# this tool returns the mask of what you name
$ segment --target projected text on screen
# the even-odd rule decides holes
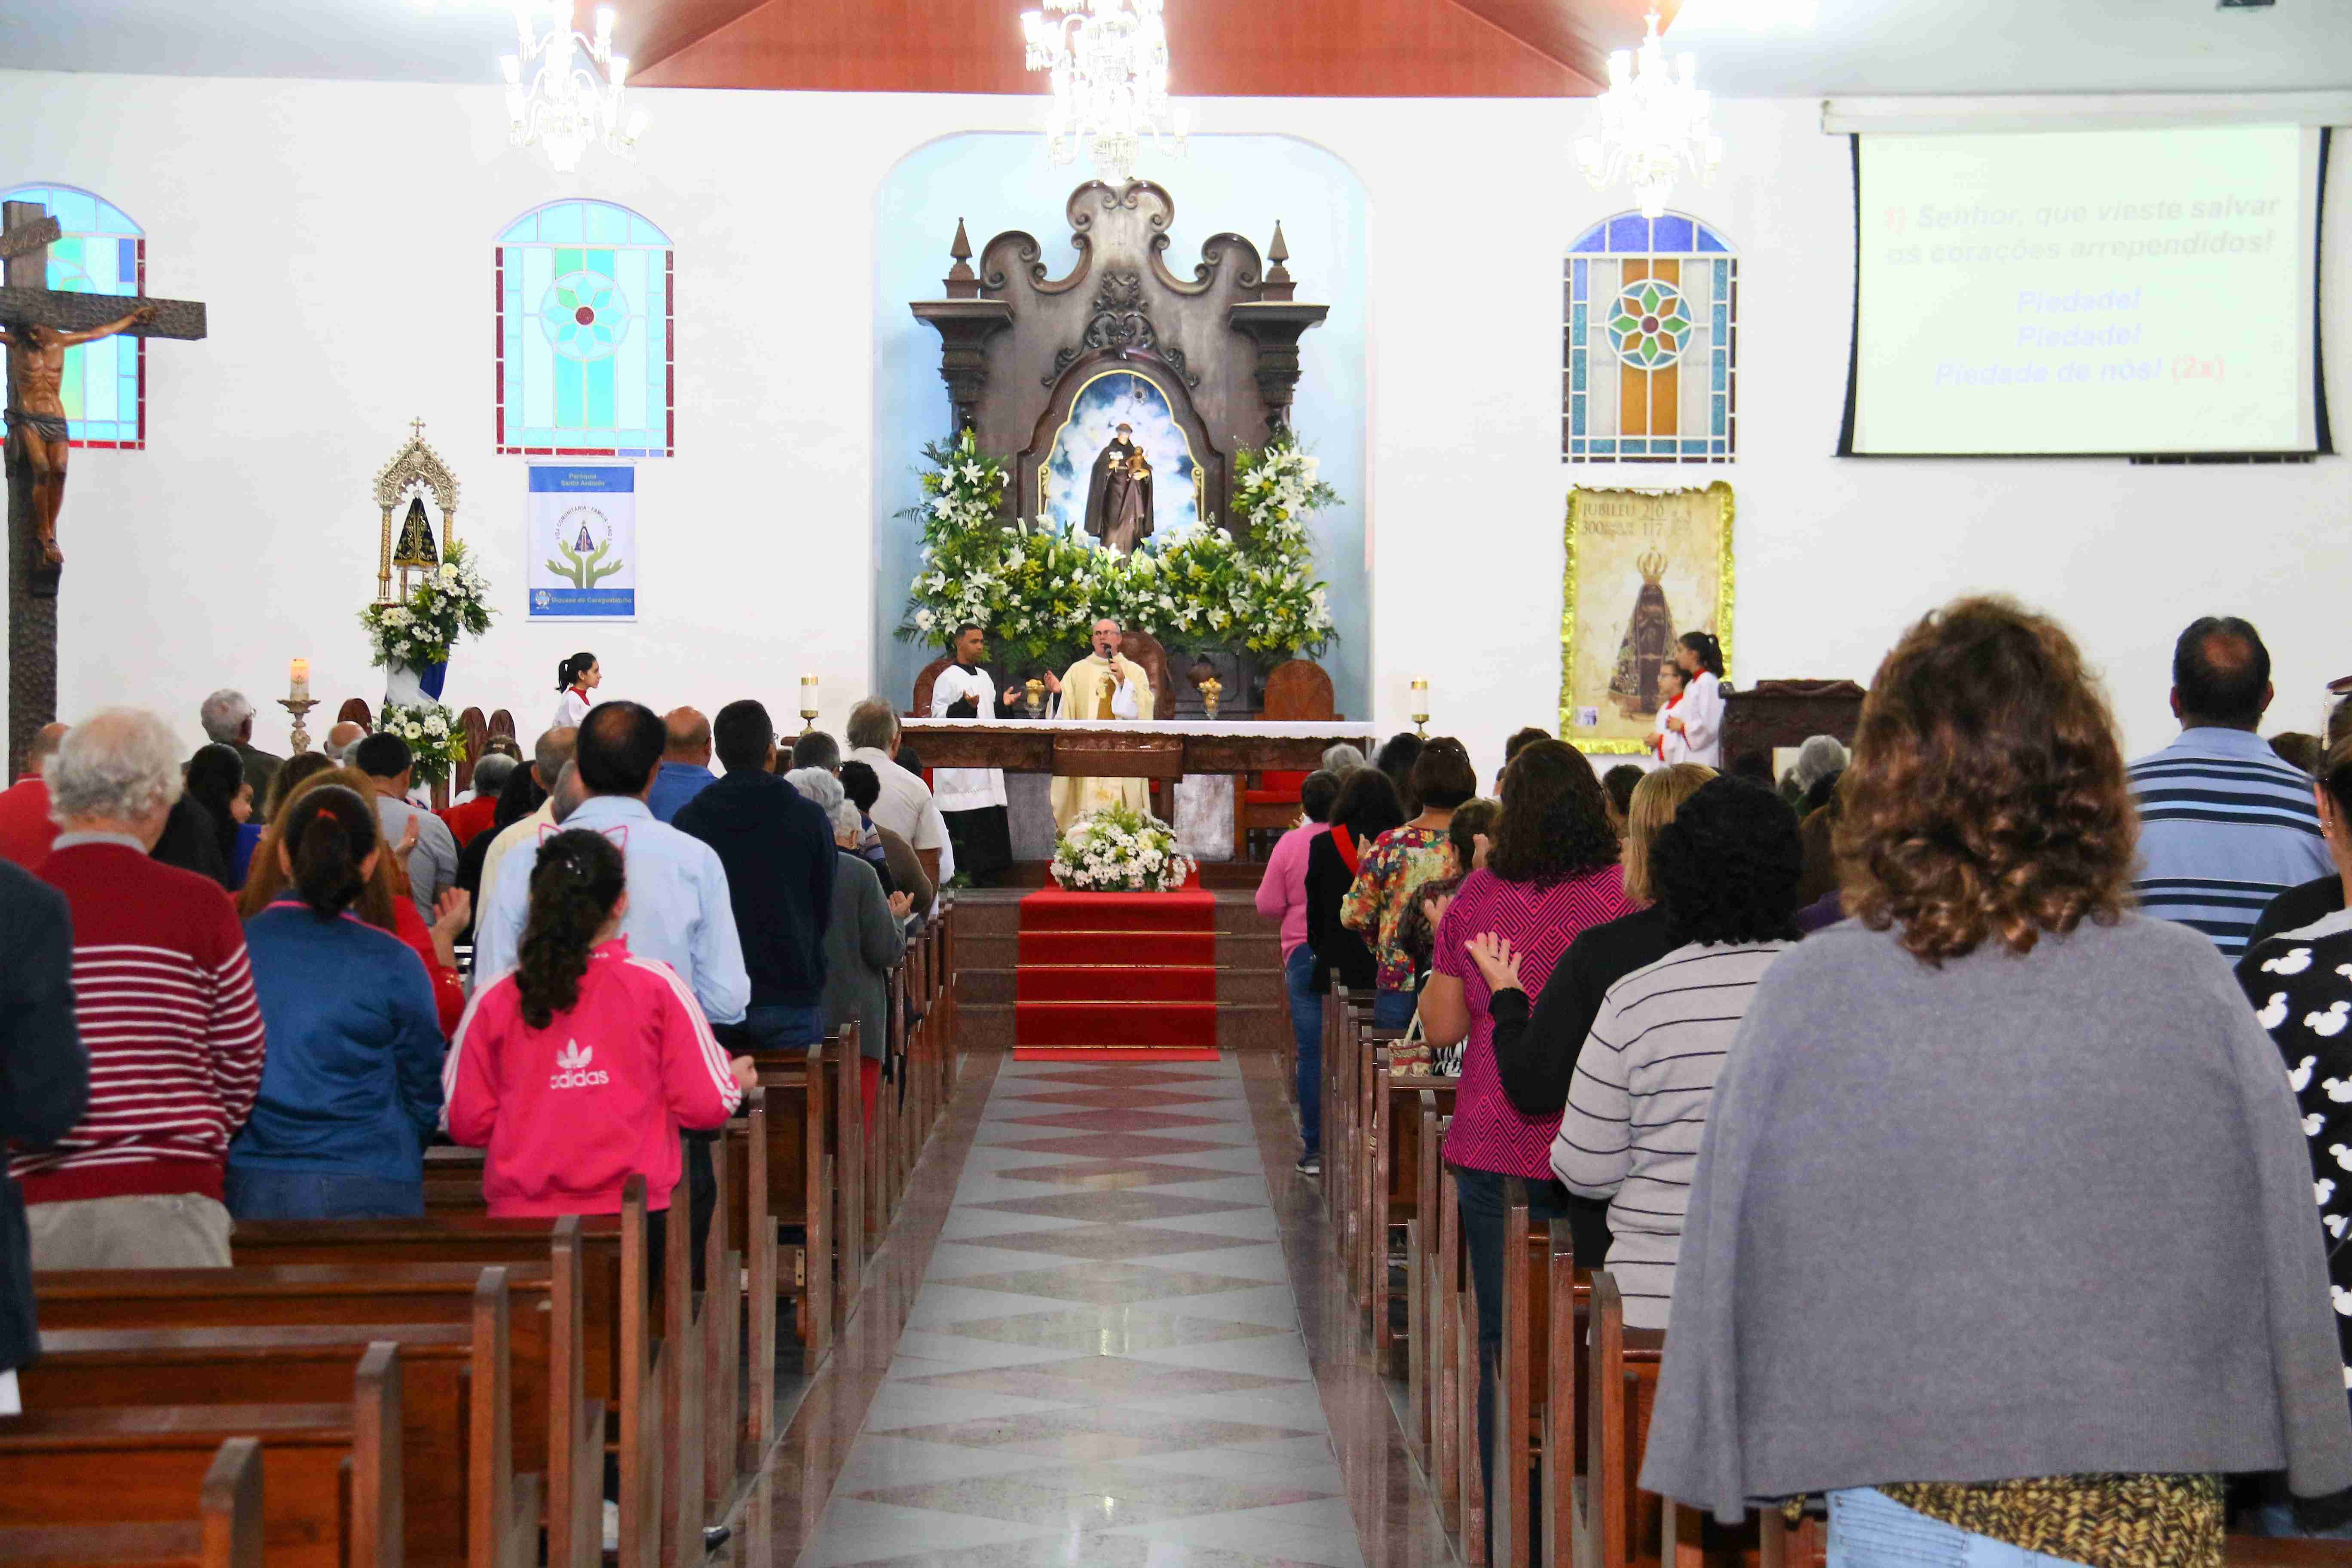
[[[1856,453],[2029,455],[2310,450],[2314,441],[2313,282],[2317,134],[2294,126],[2236,126],[2151,131],[1863,136],[1860,161],[1860,245],[1853,445]]]

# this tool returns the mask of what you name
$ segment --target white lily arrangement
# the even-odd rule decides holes
[[[449,542],[441,564],[425,576],[402,602],[391,605],[370,605],[359,616],[370,639],[373,666],[404,666],[418,669],[446,662],[455,645],[465,637],[486,633],[496,613],[488,605],[488,585],[461,541]]]
[[[1003,462],[980,452],[969,429],[954,445],[926,447],[925,502],[903,514],[924,528],[924,562],[912,582],[898,638],[938,646],[961,624],[978,624],[987,632],[995,660],[1013,669],[1056,666],[1083,650],[1086,626],[1103,615],[1150,633],[1171,649],[1244,649],[1268,661],[1322,649],[1335,633],[1325,584],[1316,580],[1308,522],[1318,510],[1339,504],[1336,491],[1318,476],[1318,461],[1286,435],[1261,451],[1244,449],[1235,456],[1235,510],[1249,525],[1239,537],[1204,517],[1202,526],[1171,542],[1149,541],[1130,556],[1105,550],[1083,535],[1004,515],[1010,477]]]
[[[446,707],[436,703],[402,705],[386,702],[379,714],[374,732],[398,735],[409,744],[414,760],[415,782],[429,787],[453,777],[456,768],[466,760],[466,741],[459,717]]]
[[[1067,890],[1118,892],[1172,891],[1183,888],[1197,870],[1196,863],[1179,850],[1173,828],[1158,818],[1122,805],[1107,807],[1076,819],[1057,838],[1049,871],[1058,886]]]

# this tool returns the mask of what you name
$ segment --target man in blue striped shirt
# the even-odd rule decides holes
[[[2236,959],[2262,910],[2280,891],[2334,869],[2319,825],[2309,776],[2278,757],[2256,731],[2273,694],[2270,657],[2254,626],[2241,618],[2207,616],[2188,626],[2175,646],[2171,702],[2183,731],[2172,744],[2131,764],[2130,777],[2141,816],[2141,865],[2133,889],[2147,913],[2192,926],[2208,935],[2225,957]]]

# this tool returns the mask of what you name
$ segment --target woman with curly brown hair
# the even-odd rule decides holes
[[[1533,995],[1566,949],[1584,930],[1633,911],[1622,888],[1617,841],[1599,780],[1582,753],[1556,739],[1531,742],[1507,766],[1501,784],[1501,816],[1486,866],[1467,876],[1438,925],[1433,973],[1422,993],[1419,1016],[1433,1048],[1464,1043],[1462,1074],[1443,1158],[1455,1169],[1465,1243],[1475,1280],[1481,1350],[1480,1453],[1491,1454],[1492,1363],[1500,1344],[1504,1184],[1515,1175],[1529,1184],[1531,1221],[1539,1224],[1566,1213],[1567,1194],[1552,1178],[1549,1157],[1560,1113],[1530,1116],[1517,1109],[1502,1088],[1493,1045],[1495,1021],[1487,983],[1468,951],[1472,940],[1490,931],[1519,951]]]
[[[2074,643],[2055,623],[2001,600],[1971,599],[1925,616],[1880,666],[1864,710],[1836,837],[1849,919],[1780,955],[1758,987],[1714,1093],[1676,1263],[1673,1323],[1641,1486],[1738,1520],[1752,1499],[1829,1492],[1832,1561],[1852,1568],[1915,1562],[1921,1540],[1976,1564],[2016,1565],[2032,1553],[2097,1568],[2219,1568],[2223,1528],[2221,1473],[2284,1468],[2298,1496],[2352,1487],[2352,1445],[2301,1127],[2279,1060],[2209,940],[2126,910],[2136,822],[2111,717]]]

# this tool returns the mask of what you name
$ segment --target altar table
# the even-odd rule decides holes
[[[905,719],[901,733],[914,743],[925,765],[935,768],[988,768],[1056,775],[1176,779],[1190,774],[1237,774],[1268,770],[1313,771],[1328,747],[1344,742],[1357,746],[1370,758],[1379,739],[1369,728],[1339,721],[1280,721],[1213,720],[1196,718],[1128,721],[1063,719]]]
[[[1328,747],[1343,742],[1357,746],[1369,759],[1378,748],[1378,734],[1343,721],[1230,721],[1192,717],[1161,721],[1108,721],[1069,719],[904,719],[901,732],[929,768],[995,768],[1013,773],[1171,780],[1170,816],[1181,849],[1200,860],[1227,860],[1237,854],[1236,805],[1239,775],[1268,770],[1313,771]],[[1013,799],[1013,827],[1016,858],[1051,856],[1053,824],[1044,813],[1043,785],[1034,785],[1037,800]],[[1016,798],[1028,792],[1013,785]]]

